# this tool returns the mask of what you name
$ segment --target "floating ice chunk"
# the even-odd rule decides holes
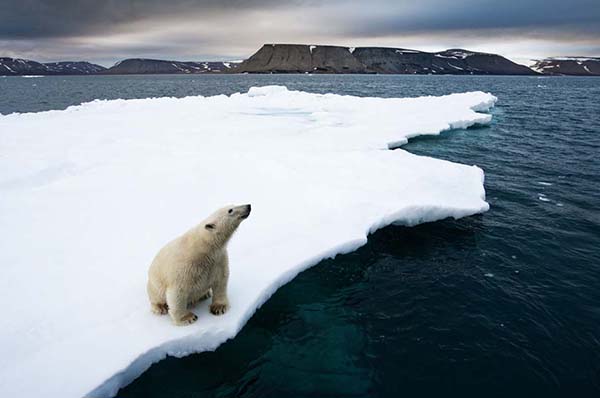
[[[552,186],[553,184],[548,182],[540,181],[538,181],[538,184],[545,186]]]
[[[273,96],[282,93],[287,93],[289,92],[286,87],[282,86],[264,86],[260,87],[251,87],[247,94],[248,97]]]
[[[0,263],[2,267],[0,290],[4,304],[0,327],[0,397],[60,397],[110,397],[165,355],[181,356],[213,349],[236,335],[254,311],[282,285],[322,259],[354,250],[366,242],[368,233],[391,223],[410,225],[451,217],[459,218],[488,210],[480,168],[385,149],[392,143],[405,142],[410,137],[488,122],[491,116],[475,112],[493,106],[495,97],[479,92],[407,99],[368,98],[289,91],[284,87],[261,87],[228,96],[96,101],[58,111],[0,116]],[[147,268],[158,249],[225,203],[251,203],[254,211],[230,243],[230,312],[218,318],[209,314],[206,302],[195,307],[199,322],[187,327],[174,327],[168,318],[151,314],[145,291]]]

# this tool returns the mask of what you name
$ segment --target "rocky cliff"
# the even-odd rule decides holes
[[[306,72],[327,73],[367,73],[365,65],[360,61],[346,47],[326,46],[292,45],[265,45],[248,59],[240,64],[236,72],[265,73],[302,73]]]
[[[279,44],[267,44],[245,61],[241,63],[235,72],[240,73],[368,73],[395,74],[472,74],[519,75],[533,75],[538,73],[525,66],[517,64],[499,55],[483,53],[459,49],[454,49],[433,53],[399,48],[367,47],[350,48],[346,47]]]

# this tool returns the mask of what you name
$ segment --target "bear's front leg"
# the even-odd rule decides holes
[[[187,297],[183,297],[180,293],[180,289],[172,288],[168,288],[166,294],[166,298],[169,314],[171,317],[174,324],[179,325],[188,325],[193,323],[197,320],[197,316],[193,312],[188,311],[187,306]]]
[[[229,306],[229,302],[227,296],[227,277],[221,278],[214,284],[212,288],[213,296],[212,303],[210,306],[210,312],[215,315],[219,315],[223,314],[227,311]]]

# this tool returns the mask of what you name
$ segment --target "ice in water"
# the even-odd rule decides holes
[[[366,243],[368,233],[391,223],[410,225],[451,217],[459,218],[488,210],[480,168],[386,149],[406,142],[411,137],[490,122],[491,116],[482,112],[494,105],[495,96],[479,92],[407,99],[364,98],[290,91],[283,87],[257,87],[247,93],[228,96],[96,101],[58,111],[0,116],[0,261],[3,273],[0,288],[6,305],[0,324],[0,397],[37,397],[42,390],[45,397],[109,397],[167,354],[177,356],[213,349],[236,334],[252,314],[280,286],[322,259],[353,250]],[[231,275],[229,289],[231,310],[220,318],[209,314],[206,301],[194,309],[200,319],[190,327],[174,327],[168,318],[151,314],[145,293],[146,271],[157,249],[227,203],[251,203],[254,211],[230,243]]]

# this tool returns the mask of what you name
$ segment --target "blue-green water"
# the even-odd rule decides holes
[[[291,89],[384,97],[435,95],[474,90],[488,91],[499,97],[491,127],[448,132],[439,137],[413,139],[404,150],[482,167],[486,173],[486,191],[492,210],[482,215],[456,221],[449,220],[410,228],[388,227],[371,236],[367,245],[353,253],[324,261],[279,290],[253,317],[238,336],[213,352],[159,362],[119,393],[118,397],[304,397],[493,396],[598,397],[600,388],[600,78],[546,78],[533,77],[236,75],[232,76],[122,76],[18,78],[0,78],[0,113],[57,109],[97,98],[136,98],[170,96],[228,94],[257,85],[282,84]]]

